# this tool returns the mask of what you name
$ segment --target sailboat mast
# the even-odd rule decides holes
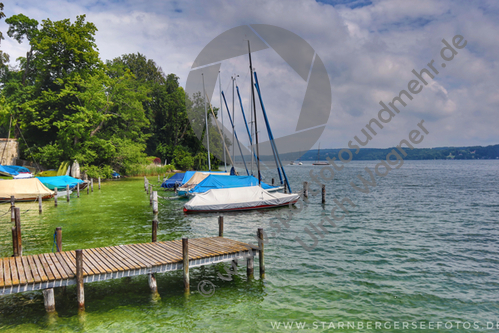
[[[232,119],[233,137],[233,159],[235,162],[235,147],[234,143],[235,137],[235,127],[234,129],[235,123],[235,118],[234,99],[234,76],[231,77],[232,83]],[[234,168],[235,170],[235,166],[233,166]]]
[[[255,98],[254,89],[253,71],[251,55],[250,46],[250,42],[248,39],[248,48],[249,60],[251,83],[251,92],[253,108],[254,117],[255,133],[255,140],[257,155],[257,168],[259,185],[261,185],[261,178],[260,167],[258,139],[257,121],[256,110]]]
[[[204,74],[202,73],[203,92],[204,102],[205,119],[206,127],[206,135],[207,143],[208,159],[208,163],[209,171],[211,171],[210,151],[209,137],[208,120],[208,116],[206,102],[206,96],[204,78]]]
[[[223,107],[222,96],[222,92],[221,87],[222,89],[220,72],[219,70],[219,82],[220,100],[220,105],[222,124],[222,129],[226,129],[224,128],[223,113]],[[227,172],[226,157],[226,145],[224,136],[222,131],[223,150],[224,154],[224,168],[225,172]]]

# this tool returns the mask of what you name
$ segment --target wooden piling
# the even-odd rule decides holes
[[[15,197],[13,196],[12,195],[10,199],[11,205],[11,222],[15,223],[15,211],[14,213],[15,205]]]
[[[247,275],[248,279],[250,279],[254,277],[254,258],[253,256],[249,256],[248,258],[247,256]]]
[[[66,187],[66,192],[67,202],[71,201],[70,200],[70,195],[69,184],[67,184]]]
[[[159,210],[158,209],[158,198],[157,191],[154,191],[152,192],[153,196],[152,200],[153,202],[153,212],[154,214],[158,214]]]
[[[157,216],[155,216],[152,222],[152,242],[156,242],[157,240],[157,233],[158,223]]]
[[[53,288],[49,288],[42,291],[44,299],[44,305],[47,312],[50,313],[55,312],[55,303],[54,290]]]
[[[306,198],[308,198],[308,182],[304,181],[306,182],[303,182],[303,196]]]
[[[152,293],[157,293],[157,282],[154,273],[150,273],[149,275],[148,273],[148,280],[149,286],[151,290]]]
[[[56,186],[54,189],[54,206],[57,207],[58,205],[58,197],[57,199],[58,191]]]
[[[148,182],[146,176],[144,176],[144,187],[146,192],[148,192]]]
[[[93,186],[93,177],[90,182],[91,187],[91,191],[93,194],[93,189],[94,191]]]
[[[275,183],[275,179],[273,178],[272,178],[272,185],[273,187]]]
[[[89,193],[90,186],[88,185],[87,185],[87,196]]]
[[[263,228],[258,228],[257,236],[259,240],[259,263],[260,275],[260,279],[264,279],[265,277],[264,255],[264,251],[263,234]]]
[[[158,182],[160,182],[160,175],[158,173]]]
[[[324,183],[322,186],[322,204],[325,204],[326,202],[326,186]]]
[[[84,293],[83,272],[83,255],[82,250],[76,250],[76,281],[77,287],[76,285],[77,290],[78,310],[80,311],[84,311],[85,307],[84,300]]]
[[[62,229],[61,227],[57,227],[55,230],[56,238],[56,242],[57,252],[62,252]]]
[[[40,194],[38,197],[39,213],[40,214],[42,214],[42,197]]]
[[[14,225],[12,228],[12,234],[13,252],[13,256],[16,257],[18,256],[18,252],[17,237],[16,227]]]
[[[152,207],[153,201],[153,189],[151,184],[147,193],[149,194],[150,204]]]
[[[77,184],[76,188],[77,190],[77,198],[80,198],[80,184]]]
[[[101,190],[101,178],[99,175],[98,180],[98,189]]]
[[[223,216],[219,216],[218,222],[219,226],[219,237],[223,237],[224,222],[224,218]]]
[[[184,288],[186,293],[190,293],[189,274],[189,265],[188,244],[188,238],[182,238],[182,243],[183,263],[183,270],[184,284]]]
[[[16,230],[17,246],[17,254],[18,256],[22,256],[22,244],[21,229],[20,208],[15,208],[15,226]]]

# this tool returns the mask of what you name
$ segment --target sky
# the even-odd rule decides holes
[[[220,0],[206,1],[183,1],[79,0],[19,1],[3,0],[6,17],[21,13],[40,22],[48,18],[53,21],[69,18],[73,22],[77,15],[85,14],[87,21],[93,22],[98,30],[95,37],[102,60],[112,59],[127,53],[141,53],[161,67],[165,74],[173,73],[179,76],[181,85],[185,86],[187,77],[198,54],[213,38],[234,27],[251,24],[268,24],[287,29],[307,41],[324,63],[331,85],[332,103],[330,116],[324,131],[314,147],[320,143],[322,148],[344,148],[356,136],[363,138],[361,130],[381,109],[379,102],[390,103],[415,77],[411,70],[421,71],[433,59],[439,73],[395,115],[365,147],[370,148],[392,147],[404,140],[422,119],[429,133],[417,147],[467,146],[499,144],[499,72],[498,68],[499,40],[499,2],[495,0],[472,1],[426,0],[323,1],[303,0],[239,1]],[[264,102],[276,138],[294,133],[307,87],[306,83],[272,48],[253,53],[253,65],[258,73]],[[221,85],[232,104],[231,75],[239,75],[236,81],[243,95],[243,103],[247,113],[250,106],[248,60],[246,55],[224,61],[221,65]],[[29,45],[18,43],[6,35],[8,27],[2,19],[0,28],[6,38],[1,43],[0,48],[11,56],[11,65],[15,66],[17,57],[25,55]],[[443,68],[440,52],[444,46],[442,38],[451,43],[455,35],[463,36],[466,43]],[[236,112],[236,128],[241,137],[246,131]],[[212,99],[214,106],[219,107],[218,83]]]

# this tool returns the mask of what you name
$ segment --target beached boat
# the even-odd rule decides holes
[[[250,187],[218,189],[213,189],[204,193],[200,193],[195,196],[188,202],[184,206],[184,212],[189,213],[213,212],[234,211],[238,211],[271,208],[284,206],[296,203],[301,197],[297,194],[270,193],[259,186],[252,186]]]
[[[42,196],[42,200],[49,199],[54,196],[54,192],[49,189],[44,185],[40,181],[38,178],[31,178],[27,179],[20,179],[4,180],[0,181],[0,201],[9,201],[13,195],[16,201],[32,201],[37,200],[40,195]]]

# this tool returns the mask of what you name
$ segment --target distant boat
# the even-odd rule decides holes
[[[325,161],[320,161],[320,143],[319,143],[317,159],[315,163],[312,164],[315,165],[329,165],[329,163]]]

